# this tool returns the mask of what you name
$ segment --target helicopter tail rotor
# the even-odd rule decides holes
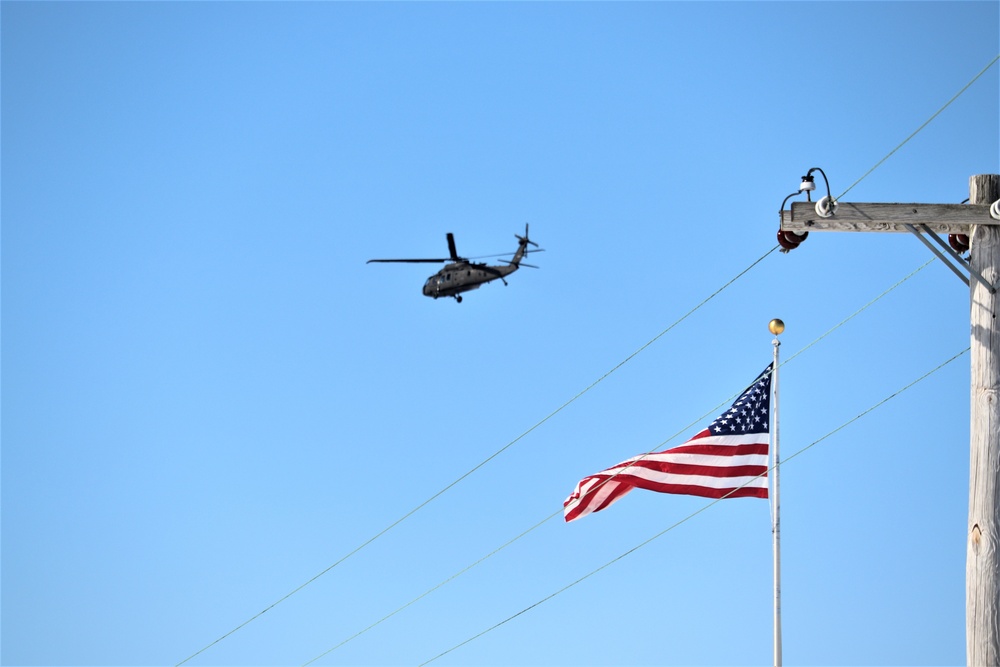
[[[526,223],[525,228],[525,233],[523,237],[519,235],[515,234],[515,236],[521,244],[525,246],[529,244],[538,248],[538,244],[530,240],[528,233],[529,227],[528,223]]]
[[[529,251],[528,246],[531,245],[537,247],[538,244],[530,240],[528,233],[528,225],[526,222],[525,229],[525,235],[521,236],[516,234],[515,235],[519,242],[519,246],[512,259],[506,262],[512,266],[512,271],[517,269],[521,264],[522,259]]]

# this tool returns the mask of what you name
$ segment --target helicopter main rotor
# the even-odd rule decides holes
[[[446,258],[413,258],[391,259],[371,259],[365,263],[443,263],[447,262],[462,263],[468,263],[470,260],[500,257],[512,254],[511,252],[476,256],[467,258],[458,256],[453,233],[449,232],[446,235],[450,256]],[[526,250],[526,252],[541,252],[545,249],[538,248],[538,244],[531,240],[527,237],[528,229],[528,225],[526,224],[525,236],[514,235],[521,242],[535,246],[538,250]],[[539,268],[525,264],[520,264],[523,266],[531,266],[531,268]],[[509,260],[501,260],[509,262]]]

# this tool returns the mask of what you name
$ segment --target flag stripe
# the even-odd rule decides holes
[[[768,447],[767,443],[755,443],[735,445],[707,444],[692,441],[661,453],[664,454],[668,452],[675,453],[686,453],[705,454],[722,456],[726,456],[750,454],[761,454],[767,457],[768,451]]]
[[[757,454],[731,457],[684,454],[676,454],[672,452],[667,452],[648,456],[644,458],[638,458],[616,465],[608,470],[626,470],[633,467],[656,468],[672,465],[685,465],[711,467],[734,467],[752,465],[767,466],[767,456]]]
[[[768,490],[766,486],[760,487],[748,486],[736,489],[707,487],[693,485],[675,484],[665,485],[654,488],[650,487],[651,490],[668,493],[698,496],[712,498],[720,498],[725,497],[730,498],[747,497],[768,498]]]
[[[632,490],[633,486],[626,484],[621,484],[614,480],[609,480],[602,486],[596,489],[592,495],[585,497],[581,497],[576,494],[567,499],[564,509],[566,521],[570,521],[596,511],[603,510]],[[594,482],[600,481],[594,478]]]
[[[747,434],[732,434],[724,435],[712,434],[709,429],[705,429],[674,449],[695,445],[702,444],[733,445],[748,444],[758,444],[762,442],[761,438],[761,431]],[[762,433],[767,434],[766,427]],[[766,438],[762,441],[766,442]]]
[[[767,466],[761,466],[740,470],[738,474],[729,474],[728,469],[725,476],[710,474],[699,474],[688,472],[656,471],[641,469],[633,469],[626,473],[621,473],[613,478],[614,483],[621,485],[628,485],[646,489],[649,485],[677,484],[682,485],[687,484],[715,488],[726,488],[733,489],[745,485],[767,486]],[[596,481],[595,487],[603,481],[613,479],[608,476],[596,476],[588,479]],[[608,482],[602,486],[609,486]]]
[[[654,466],[648,466],[636,465],[620,473],[618,477],[635,477],[643,479],[648,479],[653,476],[670,474],[722,478],[726,479],[738,477],[753,477],[766,473],[768,466],[759,464],[751,465],[735,465],[731,466],[705,465],[694,465],[662,463]]]
[[[610,480],[595,490],[595,492],[591,499],[588,499],[588,504],[592,503],[596,509],[588,510],[588,512],[605,508],[633,489],[632,485],[619,483],[617,480]],[[594,482],[600,482],[596,478]]]
[[[621,474],[615,478],[618,483],[625,483],[642,488],[647,488],[651,485],[664,484],[688,484],[707,487],[735,489],[745,484],[749,485],[755,483],[763,486],[767,485],[766,473],[767,467],[758,467],[751,471],[743,471],[735,475],[722,476],[707,474],[678,473],[642,470],[635,474],[631,473]]]

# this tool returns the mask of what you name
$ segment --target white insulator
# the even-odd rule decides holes
[[[828,218],[835,214],[839,205],[837,201],[829,196],[824,196],[815,204],[815,210],[817,215],[823,218]]]
[[[993,202],[990,208],[990,214],[992,218],[1000,220],[1000,199],[996,200],[998,201]]]

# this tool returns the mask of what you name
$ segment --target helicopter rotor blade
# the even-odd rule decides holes
[[[449,232],[446,235],[450,257],[446,258],[415,258],[371,259],[365,263],[442,263],[449,262],[460,263],[472,260],[502,257],[513,254],[510,252],[498,253],[486,255],[482,255],[465,258],[458,255],[453,233]],[[543,252],[545,248],[539,248],[538,244],[528,238],[528,226],[526,223],[525,236],[515,235],[518,240],[535,248],[525,248],[524,254],[539,252]],[[509,264],[512,260],[498,260]],[[539,268],[526,264],[521,264],[533,268]],[[479,264],[480,268],[486,266]]]
[[[441,263],[451,261],[449,258],[445,258],[443,259],[372,259],[367,261],[366,263]]]
[[[519,262],[518,266],[523,267],[535,268],[536,269],[540,268],[540,267],[522,262]],[[497,260],[508,264],[513,264],[512,260]]]
[[[463,259],[470,260],[485,259],[501,257],[505,256],[509,256],[513,254],[512,252],[508,251],[509,252],[498,253],[468,257]]]
[[[451,259],[454,261],[460,261],[461,258],[457,255],[457,252],[453,234],[449,231],[446,236],[447,236],[447,240]]]

